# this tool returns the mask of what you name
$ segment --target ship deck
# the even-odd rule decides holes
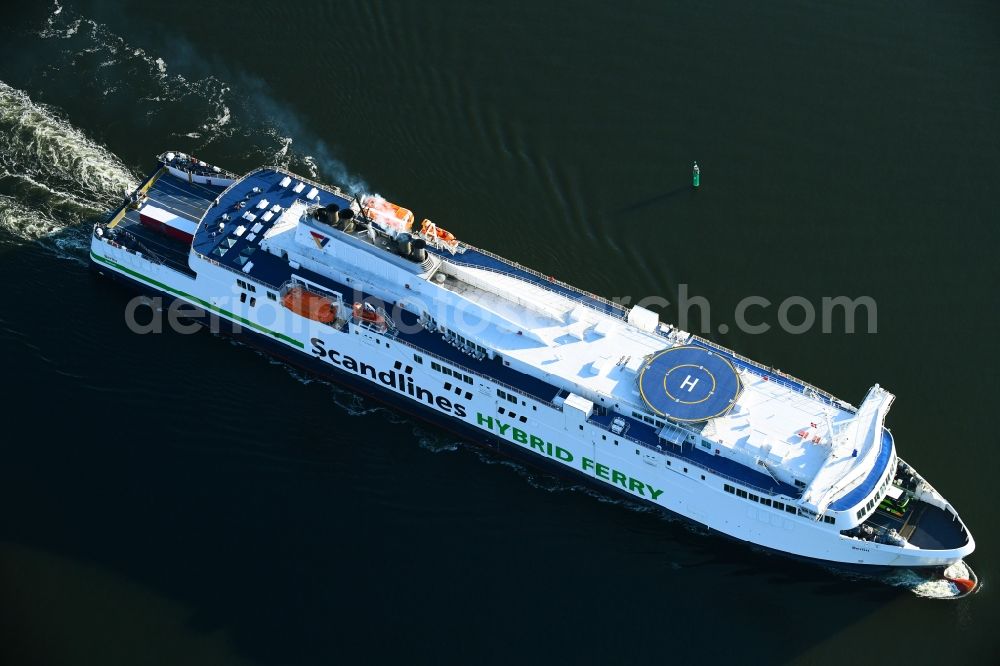
[[[460,243],[461,251],[453,255],[445,250],[429,248],[430,251],[454,264],[462,266],[484,269],[526,281],[537,286],[593,308],[604,314],[623,319],[627,316],[627,310],[621,305],[559,281],[551,276],[547,276],[466,243]]]
[[[222,189],[186,182],[161,169],[150,174],[139,190],[145,194],[145,203],[161,208],[193,222],[198,222],[206,210],[210,208],[215,198],[221,193]],[[182,241],[169,237],[142,224],[139,211],[126,203],[114,213],[110,227],[123,241],[134,245],[145,254],[159,260],[172,268],[188,275],[195,276],[188,263],[190,246]]]
[[[944,550],[962,547],[968,542],[968,533],[962,524],[950,513],[940,508],[915,499],[904,516],[898,517],[890,514],[881,509],[875,509],[866,522],[882,530],[894,529],[912,545],[922,549]]]
[[[343,193],[279,169],[267,167],[248,173],[223,194],[216,211],[211,211],[195,237],[194,247],[199,253],[233,269],[240,270],[249,262],[257,263],[252,257],[264,235],[279,220],[281,213],[299,200],[311,206],[334,203],[341,207],[347,207],[351,202]],[[428,247],[429,251],[454,264],[487,270],[523,280],[541,288],[592,308],[603,314],[623,319],[628,311],[620,305],[547,276],[466,243],[460,243],[460,250],[454,255],[445,250]],[[292,184],[283,188],[280,183],[287,175]],[[306,199],[313,187],[317,190],[313,199]],[[261,200],[266,200],[266,207],[257,208]],[[237,234],[241,225],[246,230]]]
[[[275,168],[262,168],[247,174],[222,193],[218,205],[208,210],[203,223],[195,234],[193,246],[198,253],[228,268],[244,272],[271,284],[280,285],[284,280],[274,273],[273,262],[263,261],[263,251],[260,258],[254,257],[266,233],[279,221],[282,213],[298,201],[313,205],[325,205],[333,203],[345,208],[350,202],[346,197],[328,188]],[[287,187],[280,186],[281,179],[289,177],[293,184]],[[312,199],[306,198],[313,188],[317,192]],[[251,266],[250,271],[243,271],[248,262]]]

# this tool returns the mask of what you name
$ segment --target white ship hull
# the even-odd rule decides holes
[[[94,235],[90,258],[97,272],[123,279],[139,290],[165,295],[209,312],[247,342],[467,436],[500,452],[570,476],[585,478],[597,487],[655,506],[738,540],[793,556],[853,567],[937,567],[952,564],[974,550],[972,538],[961,548],[936,550],[888,544],[846,536],[834,526],[726,492],[734,480],[682,458],[641,445],[588,420],[581,411],[534,398],[481,374],[462,370],[472,385],[432,369],[433,356],[402,341],[349,322],[342,332],[293,313],[256,291],[257,305],[240,302],[234,281],[242,277],[238,272],[192,254],[191,264],[197,278],[154,261],[107,238]],[[376,289],[365,289],[374,296],[387,297]],[[515,399],[500,398],[498,391]]]

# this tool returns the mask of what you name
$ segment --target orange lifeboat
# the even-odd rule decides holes
[[[364,198],[362,204],[370,218],[377,224],[386,230],[390,229],[400,233],[410,232],[415,220],[413,213],[409,210],[374,195],[369,195]]]
[[[328,298],[307,290],[299,286],[289,289],[282,300],[284,307],[306,318],[324,323],[331,323],[335,321],[337,309],[332,300]]]
[[[428,219],[423,219],[421,227],[421,234],[434,237],[448,244],[457,242],[456,236],[444,229],[437,227],[438,226]]]
[[[384,317],[378,312],[370,308],[366,308],[363,303],[355,303],[353,306],[353,317],[357,320],[363,321],[374,325],[380,328],[384,328],[386,326]]]

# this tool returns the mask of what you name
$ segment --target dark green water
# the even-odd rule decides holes
[[[998,175],[1000,171],[1000,8],[994,3],[503,2],[196,3],[80,4],[5,11],[0,44],[0,352],[7,379],[0,450],[0,653],[8,664],[325,664],[362,661],[868,663],[893,659],[925,663],[995,663],[998,655],[996,448]],[[970,562],[984,581],[981,593],[957,602],[923,599],[907,577],[858,579],[765,555],[477,453],[461,442],[207,334],[135,336],[123,324],[124,293],[89,277],[85,263],[89,224],[167,148],[185,150],[239,172],[270,162],[380,192],[474,243],[605,296],[677,300],[681,287],[710,301],[713,338],[858,403],[874,381],[898,395],[889,418],[901,454],[955,504],[979,542]],[[766,335],[741,334],[732,323],[736,303],[748,297],[872,297],[877,303],[877,333],[782,333],[773,308],[754,317],[775,326]],[[700,192],[689,189],[691,161],[703,167]]]

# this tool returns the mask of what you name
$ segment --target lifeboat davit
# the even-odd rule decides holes
[[[444,229],[437,227],[437,225],[428,219],[423,219],[421,227],[421,234],[434,237],[446,243],[453,243],[457,242],[456,236]]]
[[[325,323],[331,323],[335,321],[337,309],[332,300],[299,286],[295,286],[288,290],[282,300],[284,307],[306,318]]]

